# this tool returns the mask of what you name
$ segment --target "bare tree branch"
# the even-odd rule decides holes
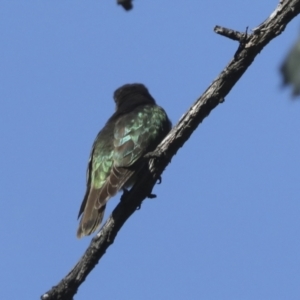
[[[243,33],[226,28],[219,26],[215,26],[214,30],[216,33],[229,38],[233,40],[241,42],[242,39],[245,38],[245,34]]]
[[[282,33],[288,23],[300,13],[300,0],[281,0],[278,6],[268,19],[253,30],[251,34],[240,34],[235,35],[240,42],[239,46],[233,58],[230,62],[199,99],[190,108],[159,146],[150,155],[149,168],[146,168],[144,174],[129,192],[122,196],[121,201],[116,207],[111,215],[100,231],[92,240],[89,247],[76,265],[65,278],[40,298],[44,300],[57,299],[72,300],[80,285],[86,278],[90,272],[96,265],[108,248],[113,243],[118,232],[129,217],[140,207],[142,202],[151,192],[155,183],[166,167],[170,163],[171,159],[189,138],[192,133],[198,126],[210,113],[215,107],[222,103],[229,92],[251,64],[255,58],[270,41]]]

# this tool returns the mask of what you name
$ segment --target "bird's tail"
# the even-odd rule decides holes
[[[102,221],[107,201],[117,193],[131,177],[134,173],[131,169],[119,168],[113,167],[111,171],[109,176],[103,185],[98,189],[92,187],[88,189],[84,199],[79,212],[79,216],[83,214],[81,219],[77,233],[77,237],[80,238],[84,236],[89,235],[98,229]]]
[[[93,202],[89,202],[86,204],[88,204],[83,213],[77,232],[77,237],[80,238],[89,235],[97,230],[101,223],[102,222],[106,206],[107,205],[104,205],[97,209],[94,208]]]

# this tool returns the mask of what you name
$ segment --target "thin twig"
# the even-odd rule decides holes
[[[230,29],[223,27],[216,25],[218,26],[215,26],[214,30],[216,33],[231,39],[239,42],[243,39],[245,34],[241,33],[241,32]]]

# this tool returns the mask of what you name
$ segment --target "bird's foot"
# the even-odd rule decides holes
[[[144,157],[149,159],[158,158],[156,159],[160,158],[161,154],[160,152],[156,151],[151,151],[153,152],[148,152]]]

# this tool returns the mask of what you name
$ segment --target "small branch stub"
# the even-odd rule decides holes
[[[230,29],[216,25],[214,29],[215,33],[219,34],[233,40],[241,42],[244,40],[246,34],[242,33],[241,32]]]

